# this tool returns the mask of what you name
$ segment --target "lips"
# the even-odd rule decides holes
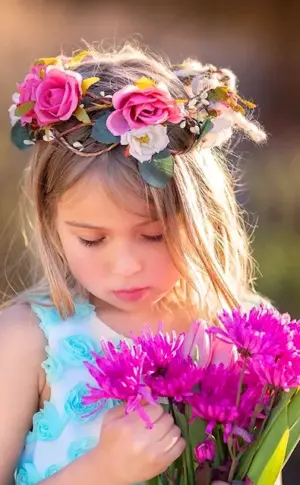
[[[143,288],[134,288],[126,289],[116,290],[113,292],[116,297],[121,300],[126,301],[136,301],[142,299],[148,291],[149,290],[148,286]]]

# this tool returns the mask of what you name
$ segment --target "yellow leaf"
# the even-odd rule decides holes
[[[242,101],[248,108],[252,109],[256,108],[256,105],[253,103],[248,101],[242,100]]]
[[[90,55],[90,52],[87,50],[83,51],[81,51],[70,59],[68,62],[68,66],[70,67],[80,63],[83,59],[89,55]]]
[[[276,408],[273,409],[273,417],[269,418],[269,423],[273,422],[274,423],[267,426],[263,434],[263,440],[256,450],[253,460],[247,473],[247,475],[254,485],[274,485],[279,474],[283,467],[289,436],[289,430],[287,410],[287,404],[283,398],[282,402],[277,406],[282,409],[276,417],[275,414]]]
[[[91,121],[85,109],[79,106],[74,113],[74,116],[81,122],[87,124],[91,122]]]
[[[43,64],[48,66],[49,65],[55,65],[59,62],[58,61],[57,57],[53,57],[49,58],[41,58],[37,60],[34,64],[36,65]]]
[[[289,437],[289,431],[290,430],[286,429],[279,442],[271,458],[266,465],[263,471],[258,480],[257,485],[274,485],[276,480],[278,477],[282,469],[287,446]]]
[[[88,90],[91,86],[101,80],[97,77],[90,77],[92,78],[87,78],[83,80],[81,85],[82,89],[83,95],[87,95],[86,94]]]
[[[102,104],[92,103],[93,105],[94,106],[98,108],[98,109],[102,109],[111,108],[112,106],[112,104],[110,103],[106,104]]]
[[[155,81],[151,80],[151,79],[144,76],[143,76],[134,83],[139,89],[146,89],[150,87],[156,86],[156,85]]]
[[[177,104],[183,104],[187,102],[189,100],[185,99],[176,99],[175,102]]]
[[[240,102],[249,108],[252,109],[256,108],[256,105],[253,103],[244,99],[239,96],[237,96]]]
[[[43,80],[45,76],[45,69],[40,69],[39,74],[40,79],[42,79]]]

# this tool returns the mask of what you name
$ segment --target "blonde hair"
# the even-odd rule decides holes
[[[27,301],[39,292],[49,294],[62,316],[71,315],[74,311],[74,295],[84,294],[84,289],[73,279],[67,264],[55,225],[55,208],[58,198],[84,176],[99,176],[110,194],[124,204],[128,198],[123,196],[129,192],[147,202],[150,212],[162,221],[166,243],[176,266],[183,277],[168,299],[174,297],[176,301],[191,308],[196,306],[207,319],[215,318],[217,312],[222,307],[233,307],[238,305],[252,289],[253,277],[253,266],[243,218],[235,198],[233,175],[220,151],[193,149],[193,135],[187,130],[174,126],[169,131],[170,144],[175,153],[175,175],[165,189],[156,189],[146,184],[140,176],[136,161],[131,157],[124,157],[124,147],[118,147],[99,155],[92,155],[100,149],[101,145],[90,137],[90,127],[84,127],[77,131],[71,130],[76,121],[62,123],[61,131],[70,133],[63,137],[68,143],[38,141],[26,174],[27,191],[35,212],[33,226],[44,274],[44,278],[36,285],[22,294],[19,299]],[[168,62],[160,60],[136,48],[127,45],[117,52],[102,53],[91,50],[90,56],[75,69],[85,77],[100,76],[101,90],[109,95],[143,76],[165,82],[174,97],[183,98],[188,95],[183,81],[174,74]],[[71,150],[75,141],[80,142],[92,154],[85,158]],[[187,61],[184,65],[187,70],[193,61]]]

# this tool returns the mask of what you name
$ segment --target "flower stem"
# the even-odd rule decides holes
[[[216,444],[221,463],[224,464],[225,458],[224,450],[222,444],[221,433],[219,425],[216,429]]]
[[[238,464],[238,460],[234,458],[232,462],[228,477],[228,481],[230,484],[233,480],[236,469]]]
[[[258,440],[260,439],[265,428],[265,426],[269,418],[269,415],[267,414],[264,419],[263,421],[257,437],[256,439]],[[277,392],[275,390],[270,401],[270,410],[272,410],[275,400],[277,396]]]
[[[174,423],[177,424],[176,420],[176,416],[173,404],[172,398],[168,398],[169,408],[171,412],[171,414],[174,420]]]
[[[245,374],[247,362],[247,358],[244,358],[243,363],[241,374],[238,387],[238,391],[236,401],[236,407],[238,407],[239,406],[242,392],[242,388]]]
[[[254,412],[251,419],[250,426],[250,433],[252,433],[254,429],[256,420],[258,416],[262,409],[263,405],[264,398],[268,388],[268,384],[265,384],[262,391],[259,401],[255,407]]]

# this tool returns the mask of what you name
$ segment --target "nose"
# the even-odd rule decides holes
[[[143,265],[141,259],[136,252],[132,246],[124,248],[125,247],[119,248],[114,252],[113,257],[112,272],[116,275],[123,277],[129,277],[134,275],[138,273],[142,270]]]

